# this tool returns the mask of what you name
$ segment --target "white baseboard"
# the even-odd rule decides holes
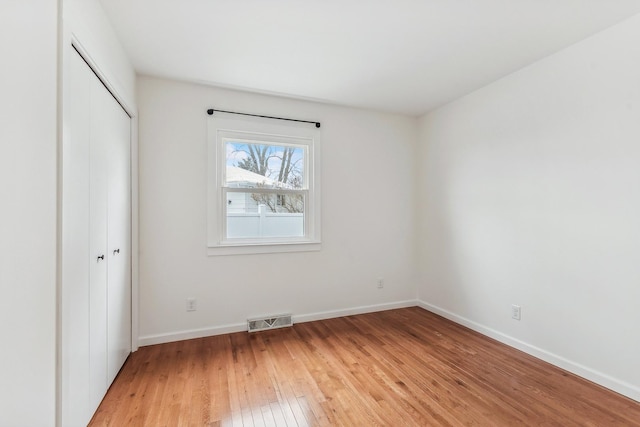
[[[417,300],[417,306],[434,313],[454,322],[462,325],[491,338],[522,351],[537,358],[577,375],[632,399],[640,402],[640,388],[560,356],[522,341],[446,310],[423,301]]]
[[[148,335],[139,337],[138,342],[140,347],[152,345],[205,337],[225,334],[246,331],[247,329],[247,322],[243,323],[196,329],[172,332],[160,334]]]
[[[363,306],[345,309],[320,312],[302,315],[294,315],[293,318],[294,323],[301,323],[340,317],[383,311],[400,308],[413,307],[417,306],[417,300],[406,300],[397,302]]]
[[[247,322],[242,323],[212,327],[150,335],[142,336],[138,337],[138,344],[140,347],[152,345],[205,337],[247,331]],[[345,309],[328,311],[292,316],[294,323],[301,323],[332,318],[382,311],[393,309],[409,307],[413,307],[417,305],[417,300],[409,300],[405,301],[357,307]]]

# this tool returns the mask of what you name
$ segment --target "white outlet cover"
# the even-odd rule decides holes
[[[512,305],[512,318],[516,320],[521,320],[521,307],[517,305]]]

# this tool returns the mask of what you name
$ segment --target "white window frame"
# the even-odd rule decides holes
[[[304,124],[293,122],[276,122],[271,119],[249,118],[216,112],[208,120],[208,214],[207,249],[208,255],[226,255],[310,251],[321,250],[320,132],[313,124]],[[226,160],[225,143],[230,140],[238,140],[266,144],[304,146],[306,154],[305,159],[305,188],[299,191],[305,194],[304,218],[304,237],[255,238],[226,238],[227,211],[226,194],[229,190],[225,186]],[[275,192],[275,190],[252,189],[251,192]]]

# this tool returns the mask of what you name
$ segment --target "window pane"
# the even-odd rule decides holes
[[[305,185],[305,147],[301,146],[251,143],[250,142],[227,140],[225,144],[226,160],[226,169],[225,186],[232,188],[273,188],[302,189]]]
[[[227,192],[227,238],[304,237],[304,194],[267,194],[261,193]]]

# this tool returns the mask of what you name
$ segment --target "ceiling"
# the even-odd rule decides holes
[[[419,115],[468,93],[612,25],[640,12],[640,0],[232,0],[100,0],[138,73],[258,92],[413,115]]]

